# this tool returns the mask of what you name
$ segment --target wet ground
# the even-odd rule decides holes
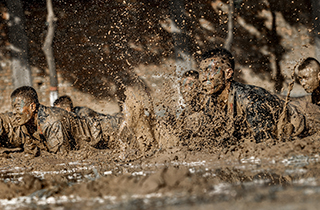
[[[40,157],[32,158],[22,153],[3,154],[1,159],[0,176],[0,204],[2,209],[145,209],[206,209],[210,208],[225,209],[318,209],[318,201],[320,197],[320,158],[317,149],[307,155],[305,150],[308,146],[298,148],[294,150],[284,149],[299,144],[290,142],[264,149],[265,153],[257,152],[261,147],[240,157],[230,152],[221,152],[225,155],[200,151],[190,151],[185,148],[168,148],[159,151],[151,157],[144,157],[135,160],[121,161],[117,155],[105,150],[76,151],[64,156],[60,156],[44,153]],[[273,147],[280,149],[280,153],[276,154]],[[275,155],[267,156],[262,154],[272,153]]]

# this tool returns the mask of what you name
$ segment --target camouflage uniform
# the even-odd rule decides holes
[[[84,117],[97,118],[106,116],[105,114],[99,113],[87,107],[83,107],[77,106],[73,108],[72,111],[73,112],[79,116]]]
[[[23,148],[25,152],[35,154],[38,152],[38,149],[29,136],[24,132],[25,130],[25,126],[16,126],[14,123],[14,116],[12,112],[8,112],[6,113],[1,113],[0,116],[0,143],[1,147],[10,148]]]
[[[60,108],[52,107],[47,107],[40,104],[37,115],[38,120],[37,131],[31,134],[39,143],[43,143],[49,151],[54,153],[59,152],[64,152],[68,151],[72,149],[78,149],[87,144],[91,146],[95,146],[102,139],[101,126],[99,122],[92,120],[88,118],[82,118],[73,113],[67,111]]]
[[[277,129],[277,125],[281,114],[283,110],[284,101],[279,98],[275,95],[260,87],[249,85],[242,84],[237,82],[232,82],[231,85],[228,97],[227,106],[227,112],[230,116],[232,118],[236,120],[239,116],[244,116],[247,125],[251,133],[256,141],[259,142],[263,139],[268,138],[275,138],[275,134]],[[305,119],[303,115],[294,105],[288,104],[286,114],[289,122],[293,125],[294,129],[292,135],[298,135],[302,133],[305,129]]]
[[[87,107],[74,107],[73,112],[77,115],[81,117],[84,117],[89,118],[95,121],[98,121],[101,125],[102,132],[104,140],[100,142],[100,147],[105,147],[112,148],[116,145],[113,144],[117,144],[114,137],[118,134],[120,125],[123,120],[123,114],[121,113],[117,113],[112,115],[99,113]]]
[[[275,95],[260,87],[243,84],[233,81],[230,88],[227,101],[218,103],[216,98],[212,96],[200,96],[199,103],[202,103],[200,111],[193,111],[190,116],[185,115],[184,124],[189,126],[193,133],[195,132],[199,135],[205,135],[209,138],[216,139],[224,139],[223,135],[227,135],[225,131],[229,129],[229,135],[226,139],[231,136],[237,139],[244,137],[246,138],[253,137],[257,142],[261,142],[264,139],[277,138],[277,127],[280,116],[283,110],[284,101]],[[288,123],[292,124],[294,130],[289,134],[292,136],[296,136],[301,134],[306,130],[305,122],[305,118],[301,111],[292,104],[287,104],[286,119]],[[199,110],[196,106],[194,110]]]

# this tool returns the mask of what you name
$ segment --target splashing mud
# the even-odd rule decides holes
[[[60,156],[44,152],[38,157],[32,157],[17,150],[8,149],[1,152],[0,183],[0,205],[5,209],[51,208],[108,209],[128,208],[133,209],[188,209],[192,206],[201,209],[214,207],[218,209],[232,208],[243,209],[270,209],[275,207],[297,209],[302,205],[309,209],[316,208],[320,192],[319,175],[319,154],[320,150],[319,135],[315,134],[301,140],[297,137],[289,141],[264,141],[258,144],[249,137],[237,142],[233,137],[236,128],[230,126],[230,119],[221,114],[223,107],[217,107],[210,115],[215,117],[208,119],[200,112],[193,112],[182,122],[176,121],[170,122],[170,115],[183,116],[186,112],[178,113],[174,111],[176,107],[168,106],[165,116],[154,112],[154,102],[148,93],[140,86],[128,88],[126,94],[127,98],[124,107],[124,120],[114,141],[116,147],[108,149],[85,148]],[[170,97],[174,98],[174,91]],[[238,119],[240,124],[243,119]]]
[[[127,99],[123,105],[123,122],[110,138],[107,150],[88,147],[62,155],[54,155],[44,151],[37,157],[30,156],[19,149],[0,148],[0,209],[209,209],[318,209],[320,196],[319,137],[320,114],[318,106],[300,101],[290,101],[291,82],[283,111],[285,114],[289,102],[298,105],[306,117],[310,129],[308,137],[300,138],[296,136],[288,140],[283,132],[285,121],[284,115],[278,129],[279,141],[265,140],[257,144],[243,127],[243,118],[232,119],[225,115],[223,106],[199,112],[206,100],[202,95],[193,108],[180,106],[175,77],[154,71],[162,66],[170,66],[174,53],[172,30],[165,27],[170,11],[165,1],[105,1],[71,1],[55,1],[58,20],[54,54],[63,77],[77,88],[98,98],[109,97],[123,99],[123,87],[134,80],[131,68],[147,69],[146,73],[167,82],[150,94],[138,80],[138,86],[130,86],[125,93]],[[255,4],[250,1],[236,1],[240,16],[235,18],[237,31],[234,44],[239,64],[254,70],[249,72],[258,77],[269,75],[271,66],[294,60],[302,55],[309,55],[314,46],[309,42],[312,26],[312,18],[307,15],[310,11],[307,2],[295,1],[285,5],[281,1],[270,3],[271,7]],[[211,1],[205,2],[187,1],[188,22],[194,24],[189,30],[195,56],[204,49],[223,44],[226,36],[226,13],[219,7],[226,7],[225,1]],[[25,1],[30,45],[31,65],[43,69],[38,75],[45,75],[46,64],[40,50],[43,39],[45,8],[42,1]],[[41,90],[46,89],[44,80],[41,76],[37,84]],[[275,77],[278,82],[286,81],[281,74]],[[171,68],[164,67],[160,70],[174,72]],[[6,37],[0,42],[7,47]],[[250,74],[242,74],[241,80]],[[300,49],[311,47],[307,52]],[[277,8],[277,13],[269,9]],[[189,103],[195,103],[193,97]],[[215,100],[209,106],[215,106]],[[239,141],[235,136],[242,136]],[[300,26],[295,29],[291,25]]]

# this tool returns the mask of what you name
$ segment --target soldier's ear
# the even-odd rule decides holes
[[[320,80],[320,72],[319,70],[318,77],[319,82]]]
[[[34,112],[36,111],[36,105],[33,101],[30,105],[31,111]]]
[[[226,75],[226,79],[228,80],[232,78],[233,76],[233,69],[229,68],[225,71]]]

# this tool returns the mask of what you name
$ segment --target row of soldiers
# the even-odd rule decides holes
[[[311,106],[320,102],[320,65],[318,61],[312,58],[306,58],[298,68],[298,78],[307,92],[312,93],[311,98],[307,97],[294,101],[275,95],[260,87],[240,83],[233,80],[235,64],[233,55],[227,50],[223,48],[216,48],[203,54],[198,71],[193,70],[185,73],[182,78],[180,86],[185,105],[183,112],[179,115],[173,114],[172,118],[167,123],[178,138],[189,138],[195,135],[202,135],[207,138],[217,141],[231,141],[236,142],[243,138],[252,138],[258,143],[268,139],[291,139],[295,137],[302,137],[311,134],[312,126],[310,122],[310,107],[318,113],[317,105]],[[123,106],[123,112],[112,115],[98,113],[86,107],[74,107],[70,96],[63,96],[56,100],[53,107],[48,107],[39,103],[37,92],[32,87],[24,86],[13,91],[11,95],[12,112],[0,114],[0,124],[1,146],[9,148],[21,148],[27,153],[38,154],[42,149],[54,153],[62,153],[83,148],[87,146],[102,148],[118,148],[126,144],[130,141],[135,141],[139,150],[144,152],[153,146],[159,146],[158,126],[161,119],[156,119],[150,94],[144,88],[142,92],[128,89],[126,92],[127,98]],[[222,139],[222,130],[228,130],[228,138]],[[309,105],[301,106],[302,102]]]

